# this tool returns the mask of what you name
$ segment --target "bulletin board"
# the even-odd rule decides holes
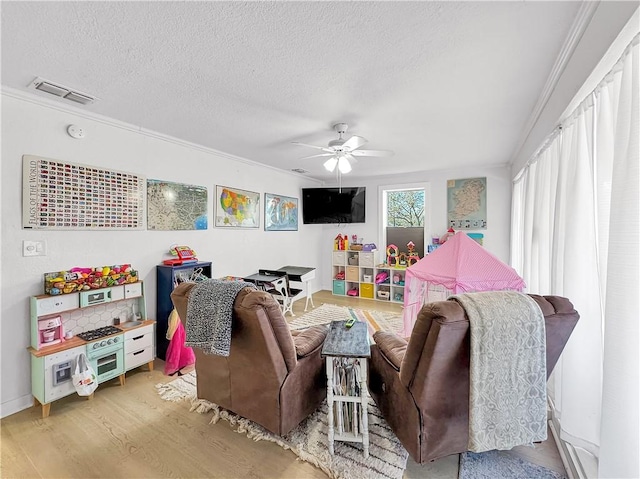
[[[144,219],[146,192],[146,178],[129,173],[98,167],[71,163],[29,155],[23,155],[23,229],[89,230],[137,230],[144,229]]]

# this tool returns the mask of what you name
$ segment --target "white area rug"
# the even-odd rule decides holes
[[[370,399],[368,407],[369,435],[370,435],[369,458],[364,458],[361,444],[336,441],[334,445],[334,455],[329,454],[328,443],[327,405],[324,401],[319,409],[288,434],[284,436],[277,436],[255,423],[223,409],[208,401],[196,399],[196,372],[191,372],[169,383],[156,385],[161,398],[170,401],[191,401],[191,410],[200,413],[214,412],[211,423],[215,424],[222,418],[235,427],[236,432],[244,434],[255,441],[262,440],[270,441],[294,452],[300,459],[315,465],[326,473],[329,477],[339,479],[362,479],[379,478],[402,479],[405,470],[408,454],[385,422],[374,402]]]
[[[289,327],[294,330],[303,329],[310,326],[322,324],[327,324],[333,321],[347,320],[355,316],[358,320],[367,322],[370,335],[379,330],[387,331],[398,333],[403,329],[402,314],[400,313],[365,310],[330,304],[322,304],[322,305],[298,318],[295,318],[289,321]]]

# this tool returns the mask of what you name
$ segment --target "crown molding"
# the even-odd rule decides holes
[[[208,147],[194,143],[121,121],[93,112],[88,112],[75,106],[67,105],[62,105],[57,101],[46,98],[42,98],[33,94],[9,87],[3,85],[1,90],[3,95],[46,108],[74,115],[88,120],[93,121],[124,130],[140,134],[153,139],[164,141],[219,157],[253,166],[265,168],[297,177],[303,177],[309,180],[318,181],[313,178],[307,177],[295,172],[278,168]]]
[[[559,80],[591,20],[600,3],[600,0],[582,2],[569,32],[559,53],[548,77],[544,87],[528,119],[518,143],[511,156],[511,159],[509,163],[513,164],[520,154],[533,129],[540,117],[558,83]]]

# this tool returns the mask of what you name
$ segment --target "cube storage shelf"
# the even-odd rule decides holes
[[[404,303],[404,289],[406,268],[398,268],[386,265],[380,265],[378,251],[332,250],[332,276],[333,280],[332,293],[339,296],[350,296],[368,299],[373,299],[400,303]],[[386,277],[382,282],[376,282],[376,278]]]

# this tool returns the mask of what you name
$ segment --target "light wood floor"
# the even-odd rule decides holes
[[[163,375],[164,362],[156,359],[154,372],[143,367],[127,373],[126,386],[120,387],[117,380],[100,385],[92,400],[73,395],[52,403],[50,416],[42,420],[40,408],[31,408],[0,420],[1,443],[0,478],[163,478],[167,477],[198,478],[327,478],[324,473],[310,464],[298,460],[294,454],[266,441],[255,442],[235,432],[227,422],[221,421],[214,425],[209,424],[210,415],[190,412],[187,404],[160,400],[154,385],[175,379]],[[456,479],[458,470],[458,456],[454,455],[423,466],[409,460],[405,478]],[[551,438],[534,448],[520,447],[510,453],[559,472],[565,473],[558,452]],[[332,303],[362,308],[401,312],[400,305],[370,300],[337,297],[325,290],[314,295],[314,304]],[[297,301],[294,308],[296,314],[303,314],[304,301]]]

